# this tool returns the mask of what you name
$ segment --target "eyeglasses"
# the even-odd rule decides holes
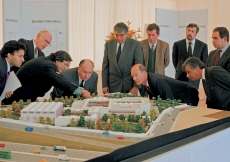
[[[43,41],[49,46],[51,46],[51,43],[45,39],[43,38],[45,37],[42,37]]]

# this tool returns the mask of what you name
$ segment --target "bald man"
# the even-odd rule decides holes
[[[79,67],[69,69],[63,72],[62,75],[68,80],[74,84],[83,88],[88,91],[92,94],[93,92],[96,96],[97,94],[97,90],[98,74],[93,71],[94,67],[94,63],[90,60],[89,59],[85,59],[81,61],[80,60]],[[55,97],[59,98],[63,96],[67,96],[69,97],[74,95],[72,94],[67,93],[69,92],[62,91],[59,89],[55,87],[51,95],[52,95],[52,98],[56,98]]]
[[[190,105],[197,106],[199,100],[198,93],[197,89],[193,86],[188,83],[176,80],[172,78],[168,77],[164,75],[153,73],[147,73],[145,66],[141,64],[137,64],[132,67],[131,72],[133,79],[137,85],[141,85],[139,90],[141,95],[145,96],[149,95],[150,100],[153,97],[157,98],[158,94],[163,99],[168,99],[166,98],[175,99],[179,99],[183,102],[181,103],[186,103]]]

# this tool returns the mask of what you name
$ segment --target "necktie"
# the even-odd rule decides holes
[[[188,51],[188,57],[192,57],[192,49],[191,44],[193,43],[189,42]]]
[[[145,85],[145,88],[149,95],[152,95],[152,92],[149,86]]]
[[[117,57],[116,55],[117,59],[117,63],[119,60],[119,59],[121,52],[121,45],[120,43],[117,53]]]
[[[82,80],[80,86],[81,87],[85,87],[83,85],[84,81],[85,80]]]
[[[36,47],[34,51],[34,58],[38,57],[38,48]]]
[[[8,71],[6,75],[6,79],[7,81],[10,75],[10,72]]]
[[[153,43],[152,46],[151,51],[154,52],[155,48]]]
[[[215,67],[218,62],[220,58],[220,54],[222,50],[218,50],[215,58],[213,66],[214,65]]]

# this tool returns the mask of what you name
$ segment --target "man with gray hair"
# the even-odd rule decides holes
[[[69,81],[75,85],[82,87],[86,90],[92,94],[93,92],[96,96],[97,94],[97,89],[98,75],[94,71],[93,72],[94,64],[91,60],[87,59],[82,59],[84,60],[81,60],[78,67],[72,68],[67,70],[60,74],[62,75]],[[73,96],[73,94],[66,91],[61,90],[58,88],[54,87],[54,89],[52,93],[52,98],[54,99],[55,97],[59,98],[63,96],[69,96],[67,97]]]
[[[194,23],[190,23],[186,28],[186,39],[183,39],[174,43],[173,48],[172,56],[172,60],[175,70],[175,79],[182,81],[188,82],[192,85],[196,87],[198,90],[199,86],[199,80],[195,81],[193,81],[189,79],[186,77],[186,73],[182,70],[182,65],[187,58],[192,57],[198,57],[204,63],[206,63],[208,56],[207,44],[197,39],[196,38],[197,33],[198,35],[199,29],[198,25]]]
[[[19,41],[25,44],[26,48],[25,54],[24,56],[24,60],[25,60],[23,64],[24,64],[28,61],[34,58],[40,57],[45,55],[41,50],[45,49],[46,47],[51,45],[52,37],[52,35],[50,31],[46,30],[41,30],[37,35],[35,39],[33,40],[27,40],[22,38],[17,41]],[[11,70],[12,70],[16,73],[17,72],[19,68],[17,67],[12,67]]]
[[[203,86],[207,97],[206,102],[208,108],[211,108],[223,110],[230,110],[230,75],[226,70],[219,66],[205,67],[205,65],[199,58],[195,57],[190,57],[192,58],[189,58],[184,62],[182,66],[183,70],[187,73],[187,77],[191,79],[192,80],[198,80],[202,79]]]
[[[137,63],[143,64],[143,54],[142,52],[140,43],[134,39],[128,38],[128,29],[127,25],[122,22],[118,23],[114,26],[114,31],[116,38],[108,41],[105,44],[104,56],[102,66],[102,90],[104,94],[117,92],[128,93],[138,94],[138,88],[134,87],[134,83],[131,76],[130,72],[131,68],[134,64],[139,64]]]

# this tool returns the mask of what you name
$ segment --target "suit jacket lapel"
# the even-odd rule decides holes
[[[79,81],[78,72],[78,68],[76,68],[76,74],[75,72],[73,76],[72,74],[72,78],[74,82],[74,83],[78,83],[75,85],[79,86]]]
[[[198,54],[199,54],[200,44],[198,41],[195,41],[195,45],[193,53],[193,56],[200,57]]]
[[[30,43],[28,50],[28,56],[29,56],[28,60],[35,58],[34,57],[34,49],[33,40],[31,40],[30,42],[29,40],[29,45]]]
[[[222,55],[220,59],[217,63],[217,66],[221,66],[224,61],[228,59],[227,58],[230,52],[230,45],[227,49]],[[216,56],[216,55],[215,54],[215,56]],[[213,61],[214,63],[214,60]]]
[[[111,41],[112,45],[111,53],[112,57],[111,55],[114,64],[117,69],[121,75],[121,73],[120,70],[118,66],[116,55],[117,49],[117,43],[115,39],[114,40],[112,43]],[[121,55],[120,56],[121,58]]]
[[[156,64],[159,59],[160,61],[161,54],[162,52],[161,51],[162,47],[161,49],[161,44],[160,40],[157,41],[156,52],[156,62],[155,60]],[[156,66],[155,64],[155,68],[156,70]]]
[[[186,39],[184,39],[184,40],[181,44],[182,53],[184,57],[184,60],[186,60],[188,56],[187,57],[187,52]]]
[[[145,41],[144,39],[143,47],[144,59],[145,63],[145,67],[148,67],[148,63],[149,49],[149,44],[147,38]]]
[[[205,68],[205,82],[203,79],[202,81],[204,89],[209,100],[211,97],[210,90],[209,86],[210,88],[210,82],[208,77],[209,75],[208,76],[209,71]]]

